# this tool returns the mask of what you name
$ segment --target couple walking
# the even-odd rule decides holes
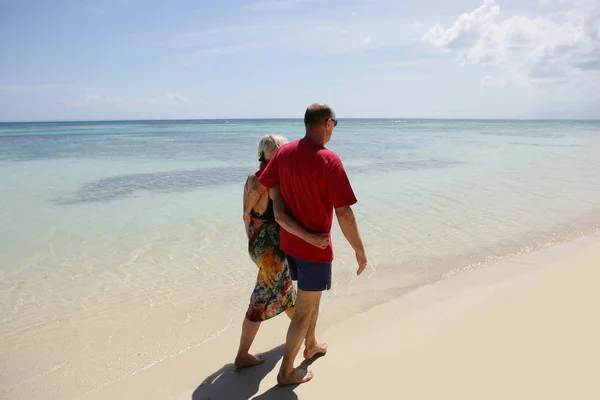
[[[244,192],[244,221],[249,243],[250,256],[259,268],[257,280],[243,324],[239,350],[235,362],[236,366],[243,367],[261,364],[264,360],[248,352],[262,322],[283,312],[291,318],[286,340],[285,352],[277,380],[281,386],[303,383],[313,378],[312,372],[294,368],[294,361],[304,342],[304,357],[308,359],[327,352],[327,345],[317,341],[315,332],[322,292],[331,288],[333,252],[330,235],[334,212],[345,237],[355,251],[359,276],[366,267],[367,259],[351,207],[357,201],[340,158],[324,146],[330,140],[337,121],[334,111],[327,104],[315,103],[307,108],[304,119],[306,132],[304,138],[289,143],[281,136],[265,135],[259,143],[260,170],[248,177]],[[297,280],[297,293],[291,281]]]

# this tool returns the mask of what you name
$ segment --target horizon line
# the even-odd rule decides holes
[[[195,121],[199,122],[204,121],[244,121],[275,120],[302,121],[304,117],[235,117],[233,118],[195,118],[137,119],[92,119],[88,120],[84,119],[62,120],[0,120],[0,124],[37,124],[68,123],[106,123],[129,122],[172,122]],[[521,117],[499,118],[459,118],[455,117],[443,118],[439,117],[435,118],[429,117],[420,118],[416,117],[343,117],[338,120],[419,120],[438,121],[442,120],[459,121],[600,121],[600,118],[527,118]]]

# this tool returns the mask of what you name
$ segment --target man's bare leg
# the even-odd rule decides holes
[[[314,292],[298,290],[297,299],[294,314],[287,333],[285,352],[277,379],[279,386],[298,384],[306,382],[314,377],[312,372],[299,369],[294,369],[294,361],[306,337],[311,321],[313,312],[320,299],[320,292]]]
[[[305,343],[305,349],[303,355],[305,359],[309,359],[317,355],[322,355],[326,354],[327,350],[327,343],[318,343],[316,336],[316,325],[318,318],[319,310],[320,306],[321,292],[319,293],[315,308],[312,314],[310,324],[307,333]]]
[[[253,342],[260,327],[261,323],[251,321],[247,318],[245,318],[243,323],[239,349],[234,363],[236,367],[245,367],[258,365],[264,362],[262,358],[249,354],[249,350]]]

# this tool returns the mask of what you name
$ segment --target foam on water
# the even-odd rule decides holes
[[[240,215],[242,186],[246,175],[256,168],[255,146],[263,133],[278,133],[293,139],[300,137],[303,123],[298,120],[258,120],[254,121],[185,121],[0,125],[0,189],[2,193],[0,259],[0,369],[6,393],[13,394],[45,379],[70,380],[71,385],[106,384],[201,344],[244,315],[257,270],[248,257]],[[353,120],[341,120],[329,147],[342,156],[359,200],[355,210],[370,262],[367,275],[356,278],[354,256],[336,224],[333,231],[336,258],[333,289],[325,295],[325,302],[359,291],[380,290],[382,299],[453,274],[570,239],[596,229],[600,223],[600,122]]]

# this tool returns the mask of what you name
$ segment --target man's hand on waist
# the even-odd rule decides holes
[[[330,242],[329,235],[328,233],[308,233],[303,239],[312,245],[321,249],[324,249],[328,247]]]

